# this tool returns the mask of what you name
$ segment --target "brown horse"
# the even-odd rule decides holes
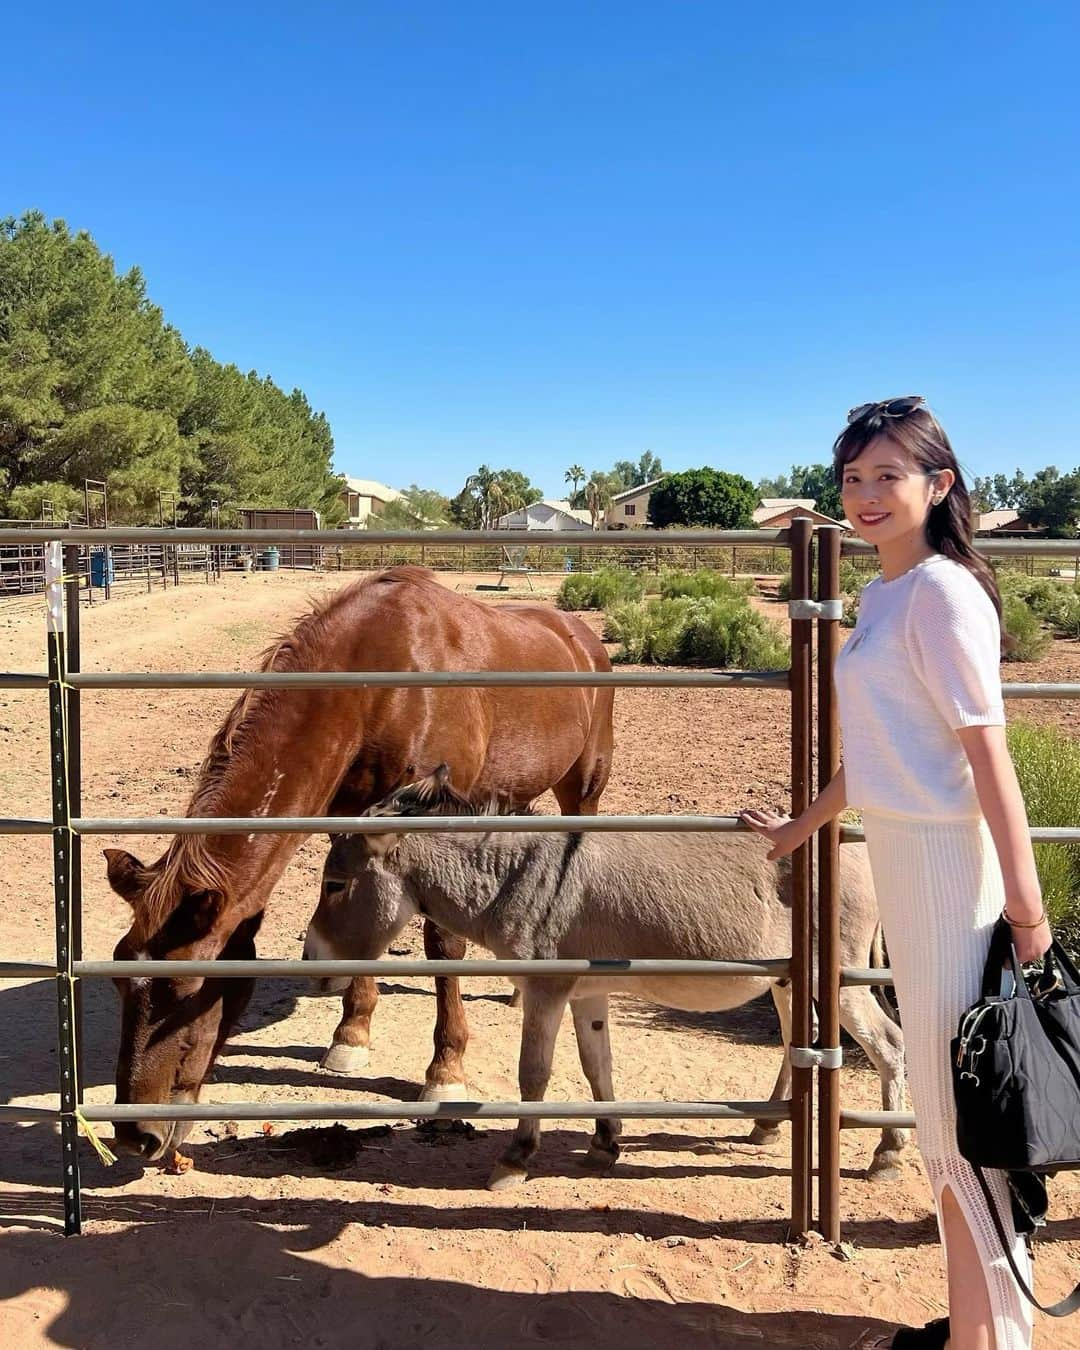
[[[551,787],[563,813],[595,813],[611,767],[612,689],[541,688],[414,688],[256,689],[243,693],[212,740],[188,809],[189,816],[357,815],[399,785],[449,760],[464,789],[523,805]],[[445,589],[424,569],[400,566],[360,581],[301,619],[292,632],[265,655],[261,669],[279,671],[417,670],[606,671],[611,667],[602,644],[584,623],[540,604],[489,607]],[[133,908],[133,924],[114,950],[117,959],[249,958],[268,897],[303,838],[302,834],[178,836],[159,861],[147,867],[124,850],[106,850],[109,883]],[[124,1009],[116,1079],[118,1102],[194,1102],[217,1053],[250,997],[251,983],[233,979],[118,979]],[[437,980],[435,1054],[426,1074],[424,1094],[428,1099],[464,1095],[462,1059],[468,1032],[457,978]],[[377,996],[373,979],[356,979],[345,994],[345,1015],[335,1034],[330,1063],[347,1068],[366,1061],[370,1018]],[[120,1147],[154,1161],[180,1142],[187,1132],[182,1123],[148,1122],[117,1124]],[[461,959],[466,944],[425,922],[425,949],[431,957]]]

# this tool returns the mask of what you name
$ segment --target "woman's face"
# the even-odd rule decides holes
[[[860,538],[878,547],[924,532],[932,498],[947,491],[954,480],[953,472],[947,469],[928,475],[905,450],[886,436],[878,436],[867,444],[858,457],[843,467],[842,499],[846,517]]]

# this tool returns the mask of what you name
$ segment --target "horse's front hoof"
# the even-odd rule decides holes
[[[366,1046],[350,1046],[344,1043],[334,1042],[328,1049],[320,1062],[320,1068],[327,1072],[345,1075],[355,1075],[370,1065],[370,1049]]]
[[[494,1167],[487,1184],[487,1189],[494,1192],[506,1190],[520,1185],[526,1181],[528,1175],[525,1169],[517,1165],[509,1164],[501,1161]]]
[[[448,1083],[425,1083],[418,1100],[422,1102],[460,1102],[468,1100],[467,1084],[459,1082]]]
[[[612,1170],[619,1158],[619,1149],[617,1145],[612,1149],[591,1144],[582,1159],[583,1165],[593,1172],[606,1172]]]

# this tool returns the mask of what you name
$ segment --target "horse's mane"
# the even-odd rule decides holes
[[[189,818],[217,814],[228,785],[228,773],[237,756],[256,749],[278,702],[278,689],[246,689],[234,703],[212,738],[198,773],[198,780],[185,813]],[[430,570],[414,566],[399,566],[361,579],[324,598],[310,598],[310,609],[298,617],[290,631],[273,640],[259,656],[259,672],[311,670],[323,635],[342,610],[367,589],[400,582],[441,589]],[[229,896],[229,874],[208,849],[206,835],[177,835],[154,870],[143,896],[144,922],[148,932],[155,932],[175,909],[186,892],[213,890]]]

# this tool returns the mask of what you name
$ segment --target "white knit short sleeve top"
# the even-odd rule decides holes
[[[971,725],[1005,725],[1000,675],[1000,625],[993,603],[971,571],[937,552],[893,580],[875,579],[861,593],[857,625],[836,661],[835,673],[848,803],[861,810],[920,819],[967,819],[981,814],[970,765],[956,730]]]

